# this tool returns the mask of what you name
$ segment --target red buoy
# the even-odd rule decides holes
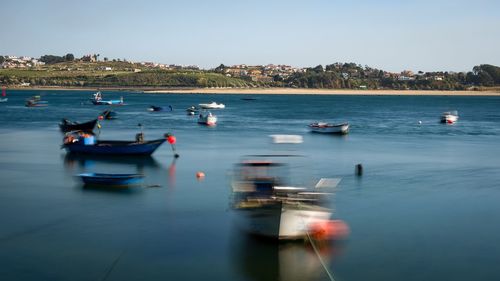
[[[176,137],[172,135],[170,135],[167,137],[167,141],[171,144],[175,144],[176,142]]]
[[[98,118],[99,120],[103,120],[105,118],[101,115],[99,115]]]

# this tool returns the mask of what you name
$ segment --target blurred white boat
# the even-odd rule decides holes
[[[216,103],[216,102],[212,102],[207,104],[205,103],[199,104],[199,106],[203,109],[221,109],[225,108],[225,105],[221,103],[219,104]]]
[[[458,113],[455,109],[455,111],[445,112],[441,115],[441,123],[451,124],[455,123],[458,119]]]
[[[346,234],[347,227],[343,222],[331,220],[332,211],[327,204],[330,193],[324,192],[320,187],[312,188],[282,185],[284,179],[278,177],[275,173],[283,170],[284,164],[265,160],[252,160],[243,162],[237,165],[235,173],[235,179],[232,184],[233,196],[232,206],[234,211],[239,215],[238,222],[245,231],[252,234],[285,240],[305,238],[311,236],[317,238],[317,234],[329,236],[334,232]]]
[[[308,125],[312,133],[313,132],[318,133],[339,134],[347,134],[349,131],[349,124],[347,123],[334,124],[322,122],[317,122],[319,123],[313,123]]]

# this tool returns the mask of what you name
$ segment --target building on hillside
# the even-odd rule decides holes
[[[80,60],[84,62],[96,62],[97,60],[97,55],[93,54],[95,55],[87,54],[89,55],[84,55]]]

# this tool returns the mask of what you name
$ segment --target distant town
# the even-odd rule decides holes
[[[36,58],[26,56],[0,55],[0,85],[19,87],[42,86],[87,87],[113,87],[117,86],[132,87],[200,87],[223,88],[274,87],[305,88],[349,89],[448,90],[475,90],[485,87],[495,87],[500,85],[500,67],[486,64],[475,66],[468,72],[429,72],[404,70],[398,73],[390,72],[354,63],[337,63],[300,68],[282,64],[252,65],[241,64],[235,65],[220,65],[212,69],[202,69],[195,65],[164,64],[155,62],[135,62],[124,59],[110,59],[99,54],[88,54],[76,59],[72,53],[63,56],[47,55]]]

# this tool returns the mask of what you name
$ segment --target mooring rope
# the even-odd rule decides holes
[[[335,281],[333,275],[327,267],[313,240],[310,235],[309,230],[307,227],[305,227],[308,240],[312,247],[321,264],[327,275],[331,281]],[[302,211],[302,205],[299,201],[298,204],[297,204]],[[303,218],[301,218],[303,222],[304,226],[306,226],[306,225]]]

